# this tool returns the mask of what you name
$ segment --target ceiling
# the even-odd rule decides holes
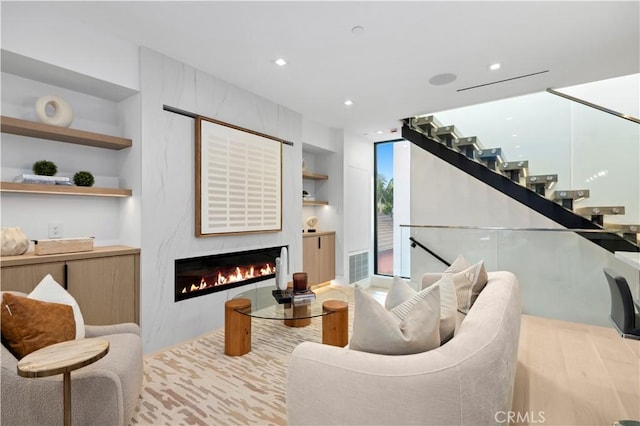
[[[640,68],[640,5],[639,1],[619,2],[552,2],[481,2],[374,1],[366,2],[224,2],[220,1],[178,2],[42,2],[37,7],[43,12],[49,9],[81,20],[127,41],[148,47],[298,112],[311,120],[379,140],[390,139],[389,129],[398,127],[400,118],[474,104],[624,75],[638,73]],[[430,84],[430,79],[441,74],[455,74],[455,81],[441,85]],[[272,61],[281,57],[289,63],[283,67],[276,66]],[[503,65],[498,71],[489,71],[488,65],[497,62]],[[354,105],[347,107],[342,103],[348,98]],[[363,31],[351,31],[358,25]]]

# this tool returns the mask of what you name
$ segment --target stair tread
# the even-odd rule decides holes
[[[609,215],[616,214],[625,214],[625,206],[587,206],[585,207],[581,207],[574,210],[577,214],[584,215],[601,215],[605,214]]]
[[[459,138],[453,143],[457,146],[475,146],[477,150],[481,150],[482,146],[479,139],[475,136],[467,137],[465,137],[464,136]]]
[[[579,190],[554,190],[550,197],[553,201],[558,200],[567,199],[571,199],[588,198],[591,192],[587,189],[583,189]]]
[[[503,170],[515,170],[528,169],[528,160],[522,160],[520,161],[513,161],[505,162],[500,165],[500,169]]]

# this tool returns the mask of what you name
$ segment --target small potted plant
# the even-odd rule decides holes
[[[45,160],[40,160],[42,161],[37,161],[33,164],[32,169],[34,174],[42,176],[54,176],[57,172],[57,166],[53,162]]]
[[[94,177],[91,172],[85,171],[78,171],[78,172],[74,174],[73,179],[74,184],[78,186],[83,186],[88,187],[93,186],[94,182]]]

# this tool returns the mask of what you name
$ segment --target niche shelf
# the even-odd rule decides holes
[[[62,142],[109,149],[118,150],[128,148],[132,146],[132,140],[124,138],[101,134],[92,132],[55,126],[43,123],[9,117],[5,116],[1,116],[1,132],[4,133]]]
[[[43,123],[9,117],[0,116],[0,131],[3,133],[36,138],[46,140],[114,150],[121,150],[132,146],[132,139],[118,137],[80,130],[50,125]],[[37,194],[113,197],[128,197],[132,195],[132,191],[128,189],[70,186],[60,185],[35,184],[8,182],[0,182],[0,192],[26,193]]]
[[[302,178],[307,180],[320,181],[328,180],[328,175],[324,174],[306,171],[302,171]],[[328,201],[316,200],[303,200],[303,206],[314,206],[329,205]]]
[[[132,195],[132,190],[128,189],[110,188],[87,187],[59,185],[39,184],[33,184],[9,182],[0,182],[0,192],[27,193],[38,194],[61,195],[91,196],[106,197],[128,197]]]
[[[327,205],[329,204],[328,201],[314,200],[313,201],[309,200],[303,200],[303,205],[308,206],[312,206]]]
[[[314,180],[326,180],[328,179],[328,175],[318,173],[303,171],[303,179]]]

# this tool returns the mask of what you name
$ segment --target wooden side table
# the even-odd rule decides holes
[[[330,312],[322,317],[323,324],[322,327],[322,343],[324,344],[342,347],[346,346],[348,343],[348,305],[346,302],[337,300],[328,300],[323,303],[323,309]]]
[[[231,356],[239,356],[248,353],[251,349],[251,316],[243,314],[238,310],[251,309],[251,300],[246,298],[230,299],[225,304],[225,354]]]
[[[45,347],[31,353],[24,357],[18,362],[17,371],[19,376],[28,378],[47,377],[63,373],[64,426],[71,426],[71,383],[70,372],[99,360],[109,352],[109,342],[103,339],[93,338],[66,341]]]

